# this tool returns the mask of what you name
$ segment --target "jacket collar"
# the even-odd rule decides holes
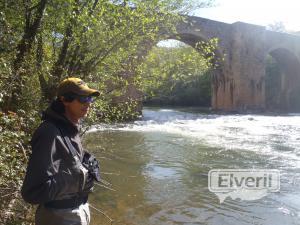
[[[56,111],[53,106],[54,105],[52,102],[51,104],[42,114],[42,120],[51,121],[58,125],[66,127],[69,130],[73,133],[78,133],[80,129],[79,123],[78,125],[73,124],[70,120],[69,121],[65,115]]]

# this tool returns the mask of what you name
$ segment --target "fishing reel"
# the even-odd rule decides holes
[[[100,175],[100,165],[97,159],[91,154],[85,151],[83,159],[82,164],[88,171],[89,176],[94,180],[98,182],[102,181],[101,180]]]

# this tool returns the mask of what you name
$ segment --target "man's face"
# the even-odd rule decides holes
[[[75,98],[73,101],[69,102],[63,101],[63,102],[65,106],[65,112],[66,116],[74,122],[76,122],[80,119],[84,117],[88,114],[90,107],[91,103],[89,102],[85,102],[83,103],[79,101],[79,100]]]

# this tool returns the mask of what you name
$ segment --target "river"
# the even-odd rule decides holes
[[[96,185],[90,200],[91,205],[101,210],[115,221],[111,224],[120,225],[194,225],[198,224],[225,225],[268,224],[272,225],[295,224],[300,224],[300,114],[272,115],[228,115],[206,114],[194,109],[183,108],[177,109],[145,108],[142,119],[134,122],[114,125],[101,125],[93,127],[85,137],[84,142],[85,147],[95,153],[101,164],[102,178],[111,184],[106,184],[111,190]],[[280,192],[271,193],[260,199],[250,201],[228,198],[221,204],[216,194],[209,191],[208,186],[208,172],[212,169],[280,169]],[[92,208],[92,225],[110,224],[109,219]]]

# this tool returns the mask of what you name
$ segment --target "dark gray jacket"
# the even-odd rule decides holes
[[[78,152],[78,155],[82,161],[83,151],[79,135],[79,129],[74,125],[65,117],[63,115],[56,112],[50,107],[44,112],[43,121],[34,134],[31,141],[32,151],[28,164],[26,175],[23,184],[21,193],[25,201],[34,204],[42,204],[54,200],[68,199],[82,194],[84,183],[84,174],[75,161],[75,160],[67,146],[60,130],[61,129],[64,135],[69,137],[73,145]]]

